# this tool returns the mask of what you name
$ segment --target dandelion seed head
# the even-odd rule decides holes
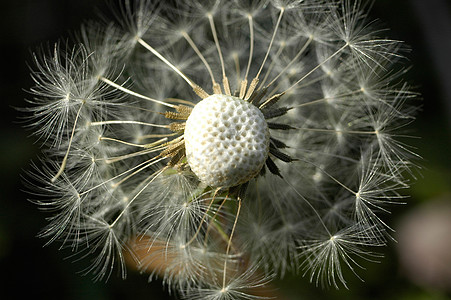
[[[359,258],[373,258],[370,247],[385,245],[391,229],[383,217],[389,210],[389,205],[403,199],[398,190],[409,185],[405,174],[412,171],[414,154],[400,138],[399,131],[412,120],[415,110],[409,102],[417,96],[403,80],[404,70],[398,71],[403,49],[399,42],[378,36],[380,32],[369,18],[362,0],[327,1],[321,0],[268,0],[246,1],[199,0],[177,1],[124,0],[119,5],[115,21],[107,23],[89,22],[84,25],[74,45],[59,42],[55,47],[38,51],[32,76],[35,85],[30,89],[29,126],[43,143],[43,166],[34,168],[28,183],[33,189],[40,207],[53,214],[41,234],[52,242],[60,241],[85,257],[93,257],[90,269],[97,279],[108,278],[116,265],[125,277],[124,248],[137,255],[142,272],[161,277],[164,284],[185,299],[268,299],[260,291],[273,277],[302,269],[318,285],[346,286],[342,268],[357,269]]]
[[[187,160],[190,167],[200,180],[211,187],[228,187],[235,186],[248,181],[259,173],[264,164],[269,152],[269,130],[265,119],[261,111],[252,104],[236,97],[215,94],[201,101],[195,106],[186,123],[184,135]]]

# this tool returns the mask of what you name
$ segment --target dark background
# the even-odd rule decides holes
[[[22,0],[8,1],[0,0],[0,96],[1,102],[0,151],[0,272],[4,278],[0,282],[0,298],[5,299],[170,299],[161,287],[161,282],[147,283],[147,277],[130,271],[128,279],[124,281],[114,275],[108,282],[93,282],[90,276],[83,276],[78,273],[84,264],[66,259],[69,253],[58,250],[57,245],[43,246],[45,241],[35,236],[46,223],[44,214],[28,201],[26,193],[22,192],[21,175],[28,168],[31,159],[36,159],[39,149],[20,124],[20,113],[13,108],[25,106],[26,89],[32,86],[27,63],[31,61],[31,51],[48,42],[53,43],[77,30],[83,20],[95,19],[98,12],[108,11],[106,0]],[[406,55],[413,67],[407,75],[408,79],[422,95],[422,109],[416,121],[408,128],[412,135],[420,137],[409,141],[423,158],[421,176],[408,193],[411,197],[407,205],[395,208],[387,223],[395,226],[409,212],[436,198],[451,199],[451,145],[451,0],[376,0],[370,14],[391,29],[390,37],[405,41],[413,50]],[[351,274],[347,274],[350,290],[320,289],[309,283],[307,278],[288,278],[276,284],[287,294],[296,295],[295,299],[451,299],[444,289],[425,284],[412,283],[404,268],[400,266],[396,249],[397,245],[393,242],[383,250],[385,257],[380,264],[363,264],[366,269],[358,272],[364,279],[364,284]]]

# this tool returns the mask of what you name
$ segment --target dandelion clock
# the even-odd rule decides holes
[[[26,178],[34,202],[47,212],[49,223],[40,233],[48,242],[71,248],[75,255],[91,262],[87,271],[98,280],[107,279],[114,273],[126,277],[126,266],[135,265],[151,279],[160,278],[168,290],[183,299],[267,299],[266,286],[275,278],[295,273],[319,286],[348,286],[342,270],[348,269],[361,277],[358,260],[375,260],[374,247],[384,246],[391,238],[391,229],[384,219],[391,205],[404,202],[400,190],[408,187],[408,175],[414,155],[401,140],[402,127],[412,121],[415,108],[408,103],[416,96],[403,80],[403,44],[388,38],[367,16],[367,7],[359,1],[285,0],[250,1],[188,0],[170,4],[164,1],[130,1],[122,1],[114,10],[114,19],[87,22],[70,42],[61,42],[35,52],[31,75],[34,81],[26,110],[28,125],[42,146],[42,156]]]

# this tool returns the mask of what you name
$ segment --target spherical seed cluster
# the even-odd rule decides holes
[[[362,260],[375,260],[373,250],[391,240],[390,229],[384,219],[390,205],[405,200],[399,190],[408,187],[414,155],[406,144],[401,128],[411,122],[414,108],[408,103],[417,96],[400,77],[405,73],[400,67],[403,45],[372,30],[365,10],[371,1],[353,0],[259,0],[249,1],[203,0],[160,1],[148,0],[121,0],[115,13],[117,21],[87,23],[74,41],[42,49],[33,56],[36,65],[31,74],[35,84],[30,90],[29,125],[43,143],[43,158],[28,179],[36,203],[52,215],[40,235],[72,249],[73,254],[91,259],[90,270],[96,279],[106,279],[116,271],[125,277],[127,264],[134,264],[123,255],[129,253],[138,260],[140,270],[151,277],[160,276],[165,285],[182,299],[280,299],[282,295],[266,294],[274,288],[262,288],[270,279],[290,273],[302,273],[318,285],[347,286],[343,271],[347,268],[354,273]]]
[[[206,98],[196,105],[186,123],[184,136],[187,160],[192,170],[202,182],[213,187],[231,187],[246,182],[259,173],[268,155],[269,149],[269,133],[267,124],[261,111],[252,104],[237,97],[216,94]]]

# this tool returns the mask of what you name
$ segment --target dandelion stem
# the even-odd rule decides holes
[[[146,169],[151,166],[157,163],[163,159],[164,158],[161,158],[156,160],[152,162],[151,162],[137,170],[127,176],[118,182],[113,185],[113,188],[115,188],[135,175]],[[154,159],[159,157],[157,156],[158,157],[154,157]]]
[[[112,181],[132,171],[137,169],[146,164],[153,163],[152,161],[157,157],[154,157],[133,167],[124,172],[117,175],[108,179],[97,185],[79,194],[80,197]],[[156,162],[163,160],[165,158],[161,158]]]
[[[193,41],[186,31],[183,31],[182,34],[183,36],[195,52],[201,60],[205,66],[211,78],[213,86],[214,86],[217,84],[216,82],[211,68],[207,61]]]
[[[144,122],[129,120],[112,120],[108,121],[105,121],[91,122],[90,125],[93,126],[109,125],[114,124],[131,124],[148,126],[162,128],[169,128],[169,125],[165,125],[148,123]]]
[[[310,128],[304,128],[300,127],[295,129],[302,130],[316,132],[336,133],[353,134],[371,135],[375,135],[379,134],[379,131],[365,131],[345,130],[340,130],[330,129]]]
[[[273,34],[269,45],[259,70],[254,78],[251,82],[248,90],[244,98],[246,101],[250,98],[257,87],[259,80],[260,73],[261,73],[271,50],[273,42],[274,42],[276,34],[278,30],[279,25],[285,10],[285,8],[281,8],[279,16],[276,25],[275,25]]]
[[[265,75],[261,83],[262,86],[264,86],[269,76],[271,71],[276,64],[277,62],[278,57],[279,57],[286,45],[286,43],[282,43],[276,53],[275,53],[271,62],[265,73]]]
[[[313,37],[310,37],[296,55],[285,67],[267,86],[268,87],[272,85],[280,76],[284,74],[293,63],[302,55],[309,45],[313,39]]]
[[[180,70],[175,66],[171,63],[155,49],[143,40],[141,38],[137,38],[138,42],[153,54],[167,65],[172,69],[189,84],[196,94],[203,99],[207,98],[209,95],[198,85],[191,80]]]
[[[160,144],[162,144],[168,140],[166,137],[149,144],[142,144],[144,145],[138,144],[129,143],[120,140],[104,137],[99,138],[102,140],[109,140],[114,141],[128,145],[139,147],[146,148],[146,150],[143,150],[124,155],[118,156],[119,157],[105,158],[99,159],[97,160],[102,160],[106,162],[108,164],[116,162],[125,159],[141,155],[143,155],[162,150],[166,148],[166,146],[162,145]]]
[[[128,142],[113,138],[105,137],[104,138],[103,136],[99,138],[99,140],[103,141],[111,141],[119,143],[126,145],[142,148],[149,148],[149,146],[145,144],[137,144]]]
[[[139,37],[138,42],[148,50],[151,52],[172,69],[183,79],[192,87],[194,87],[194,83],[185,75],[175,66],[171,63],[163,56],[156,50],[151,46],[143,40],[140,38]]]
[[[211,201],[210,201],[209,205],[206,210],[195,233],[193,236],[184,246],[185,247],[189,246],[195,239],[199,233],[201,229],[203,223],[211,207],[215,200],[215,198],[220,188],[217,188],[215,191]]]
[[[337,55],[347,47],[348,47],[349,44],[347,43],[339,49],[330,56],[323,61],[311,70],[300,79],[297,81],[284,92],[286,92],[290,90],[300,83],[301,82],[324,64]]]
[[[214,219],[215,220],[218,213],[224,205],[228,198],[229,194],[227,194],[219,206],[215,213],[212,217],[207,227],[206,233],[204,239],[204,246],[206,246],[207,242],[207,238],[209,234],[211,228],[214,223]]]
[[[252,15],[249,14],[248,17],[250,34],[250,38],[249,43],[250,43],[249,50],[249,56],[246,70],[244,78],[241,82],[240,92],[239,97],[243,100],[246,96],[246,92],[248,80],[248,76],[250,68],[252,62],[254,47],[254,37],[253,20]],[[240,78],[239,67],[239,60],[237,56],[238,55],[234,55],[234,58],[237,71],[237,78]]]
[[[327,73],[322,75],[317,77],[307,82],[305,82],[302,84],[297,85],[295,89],[297,90],[302,88],[307,87],[313,84],[321,81],[328,77]],[[282,82],[279,82],[279,84],[277,84],[269,94],[271,96],[279,92],[279,90],[283,84]],[[290,79],[294,76],[292,74],[288,74],[287,76],[286,74],[286,79]],[[290,89],[286,90],[287,91]]]
[[[173,108],[176,108],[176,105],[169,104],[162,101],[157,100],[140,94],[130,90],[122,86],[117,84],[110,80],[104,77],[100,77],[100,80],[126,93],[136,97],[156,103]]]
[[[340,159],[346,161],[353,163],[358,163],[358,160],[348,157],[341,155],[323,152],[315,150],[309,150],[301,148],[295,148],[288,146],[291,148],[295,149],[299,151],[310,153],[315,153],[322,156],[327,156]]]
[[[167,101],[172,102],[179,103],[194,107],[195,105],[196,104],[192,102],[187,100],[175,98],[166,98]]]
[[[241,198],[239,195],[237,198],[238,202],[238,206],[236,214],[234,223],[232,229],[231,234],[230,234],[227,246],[225,259],[224,263],[223,274],[223,289],[225,289],[226,285],[226,277],[227,269],[228,257],[231,245],[231,243],[235,230],[238,219],[240,213],[241,205]]]
[[[248,16],[250,35],[250,44],[249,57],[245,75],[244,78],[247,81],[248,76],[252,60],[253,56],[254,46],[254,32],[253,19],[252,15],[249,14]]]
[[[78,121],[80,114],[85,102],[82,102],[79,109],[78,110],[75,118],[74,123],[69,141],[68,148],[62,162],[60,167],[56,175],[52,178],[51,177],[51,182],[55,182],[58,177],[63,173],[67,163],[67,161],[71,147],[75,131]]]
[[[262,71],[270,52],[273,43],[275,39],[276,34],[278,30],[279,25],[285,10],[286,9],[282,7],[280,10],[280,13],[276,24],[274,30],[271,40],[264,58],[260,68],[255,78],[258,78],[260,75],[261,71]]]
[[[311,203],[302,195],[301,194],[289,181],[284,178],[283,179],[294,191],[313,211],[317,217],[322,226],[328,234],[328,235],[332,235],[331,234],[329,230],[322,219],[319,213]]]
[[[293,106],[291,107],[294,108],[298,108],[306,106],[320,103],[328,101],[328,100],[340,98],[353,95],[354,94],[358,94],[356,93],[362,92],[362,88],[357,90],[346,93],[341,94],[329,97],[325,97],[318,99],[312,100],[308,102]]]
[[[142,188],[140,190],[127,204],[121,212],[117,217],[110,225],[109,227],[112,228],[124,214],[125,212],[128,208],[134,201],[150,184],[161,174],[168,168],[166,167],[165,167],[161,169],[161,170],[150,175],[145,181],[151,178],[151,180]]]
[[[322,172],[327,176],[330,178],[339,185],[351,193],[355,195],[357,195],[357,192],[355,192],[340,181],[326,171],[321,167],[312,162],[302,159],[298,159],[312,165],[318,169]]]
[[[157,147],[150,149],[143,150],[131,153],[124,155],[108,158],[102,159],[103,161],[104,159],[107,164],[110,164],[123,160],[134,157],[142,155],[144,155],[159,151],[160,151],[166,148],[163,146],[159,146],[161,147]]]
[[[223,57],[218,38],[213,18],[213,15],[210,13],[207,14],[208,18],[216,47],[219,57],[221,65],[223,78],[223,83],[225,92],[227,95],[231,95],[230,88],[226,74],[225,70],[225,66]]]
[[[151,134],[139,136],[138,139],[140,141],[147,139],[154,138],[160,138],[162,137],[167,140],[168,137],[170,137],[180,134],[176,132],[168,134]]]

